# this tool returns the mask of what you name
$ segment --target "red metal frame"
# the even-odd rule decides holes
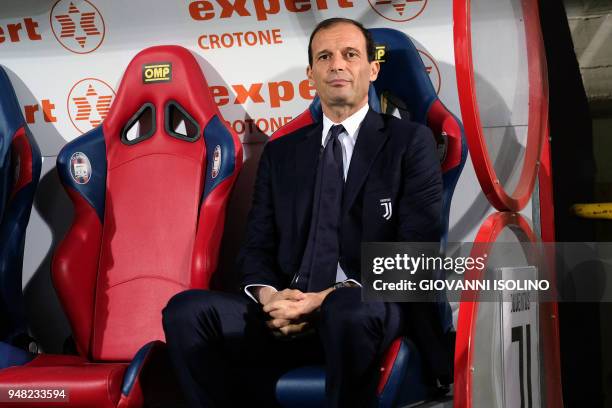
[[[526,153],[518,185],[512,194],[508,194],[499,181],[488,153],[485,141],[476,94],[476,87],[472,55],[471,20],[471,0],[453,0],[454,28],[454,45],[457,82],[462,118],[472,161],[480,184],[485,195],[493,206],[500,211],[520,211],[530,199],[534,188],[543,141],[547,135],[548,125],[548,86],[545,56],[539,20],[538,4],[537,0],[522,0],[527,48],[529,87],[529,112]]]
[[[478,308],[478,293],[470,293],[465,296],[468,300],[461,301],[459,311],[455,352],[454,389],[454,408],[466,408],[472,406],[472,374],[471,370],[473,358],[475,353],[473,341],[475,337]],[[489,216],[481,226],[476,236],[470,256],[475,258],[483,256],[489,252],[491,247],[503,229],[509,226],[516,226],[523,232],[531,242],[539,241],[528,222],[519,213],[497,212]],[[483,271],[472,269],[466,273],[466,279],[475,280],[481,279]]]
[[[543,346],[546,374],[547,406],[554,407],[563,407],[561,377],[558,306],[556,302],[541,304],[542,315],[554,317],[549,319],[543,319],[540,323],[544,328],[545,332],[552,333],[552,336],[546,338],[547,342]],[[550,152],[550,146],[547,128],[547,135],[543,144],[538,177],[539,185],[540,215],[540,223],[542,242],[555,242],[553,187],[552,178],[552,168]]]
[[[475,352],[473,340],[475,336],[478,311],[478,293],[468,293],[460,304],[455,351],[454,406],[458,408],[465,408],[472,407],[472,363]],[[542,331],[549,334],[543,338],[541,349],[544,355],[546,407],[563,407],[562,401],[560,371],[557,302],[547,302],[540,305],[540,323]],[[470,256],[475,258],[483,256],[488,253],[503,229],[507,227],[517,227],[531,243],[539,240],[526,219],[517,213],[503,212],[497,212],[487,218],[478,231]],[[466,272],[466,279],[477,280],[482,279],[482,272],[474,269]],[[551,286],[555,288],[555,282],[551,282]]]

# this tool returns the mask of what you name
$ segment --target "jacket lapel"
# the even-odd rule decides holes
[[[309,225],[310,220],[305,219],[309,216],[312,205],[313,195],[317,165],[321,147],[322,122],[320,122],[305,134],[303,139],[296,143],[295,148],[295,156],[296,175],[294,187],[295,207],[296,212],[297,231],[300,231],[300,226],[305,225]]]
[[[384,124],[379,114],[370,109],[369,110],[360,128],[350,164],[343,197],[342,213],[345,214],[351,207],[363,184],[369,172],[371,165],[388,137],[386,133],[382,131]]]

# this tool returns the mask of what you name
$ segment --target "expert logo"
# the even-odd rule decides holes
[[[106,117],[115,94],[114,90],[105,82],[99,79],[93,78],[86,78],[79,81],[73,86],[68,95],[67,102],[67,108],[70,120],[74,126],[79,132],[84,133],[101,124]]]
[[[105,25],[104,20],[101,14],[94,4],[87,0],[77,2],[66,0],[58,0],[51,9],[50,18],[50,23],[52,31],[56,39],[63,47],[72,52],[79,54],[84,54],[94,52],[102,43],[105,36]]]
[[[254,17],[259,21],[263,21],[268,20],[269,16],[290,13],[299,13],[310,12],[329,9],[328,0],[237,0],[233,1],[227,0],[202,0],[198,1],[192,1],[189,5],[189,14],[194,20],[201,21],[215,19],[225,19],[235,17]],[[354,7],[353,0],[336,0],[329,3],[331,4],[336,3],[339,8],[350,8]]]
[[[439,94],[441,87],[441,78],[440,71],[438,65],[432,56],[426,52],[421,50],[417,49],[423,62],[423,63],[432,83],[437,94]]]
[[[398,22],[403,22],[411,20],[419,16],[425,8],[428,0],[368,0],[370,5],[377,14],[391,21]]]

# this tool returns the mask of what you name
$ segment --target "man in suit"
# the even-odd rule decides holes
[[[330,407],[359,407],[373,403],[381,356],[395,337],[408,333],[424,351],[424,359],[436,377],[449,375],[447,353],[441,342],[441,330],[433,304],[362,302],[360,283],[360,248],[362,242],[375,241],[439,242],[442,183],[440,167],[432,134],[426,127],[372,111],[368,105],[368,90],[379,71],[370,34],[358,22],[335,17],[321,22],[310,37],[307,74],[321,101],[323,119],[268,143],[261,156],[245,240],[239,259],[243,280],[244,295],[194,290],[175,295],[164,311],[163,322],[170,353],[183,389],[193,406],[234,406],[238,401],[265,406],[273,406],[273,378],[291,366],[322,361],[326,366],[326,394]]]

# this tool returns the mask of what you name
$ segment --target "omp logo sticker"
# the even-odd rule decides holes
[[[143,66],[142,75],[142,80],[144,84],[151,83],[166,82],[170,82],[172,78],[172,67],[171,63],[156,63],[152,64],[147,64]]]

